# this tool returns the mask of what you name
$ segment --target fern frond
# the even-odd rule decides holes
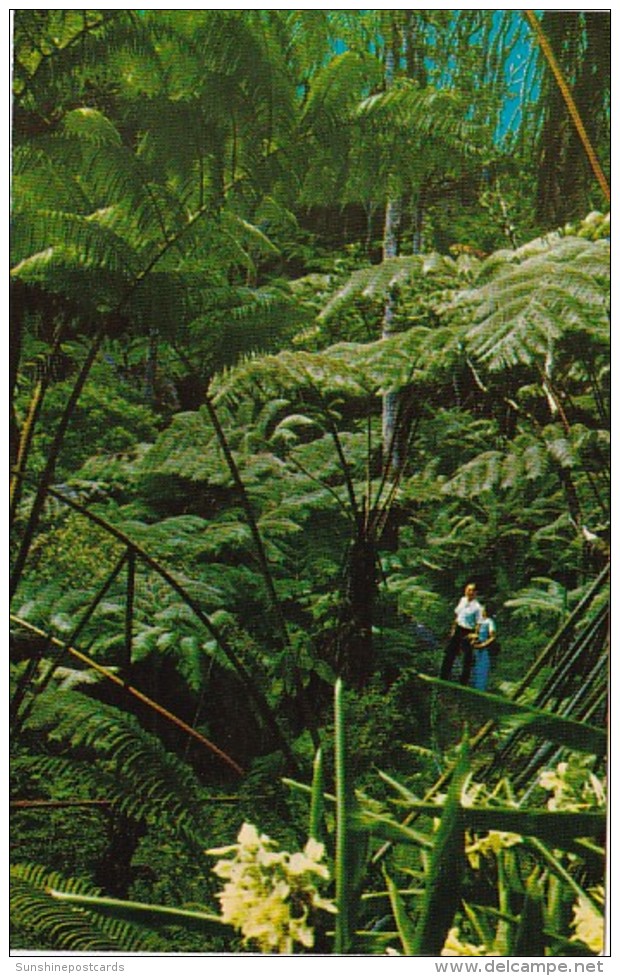
[[[137,271],[134,253],[120,237],[90,219],[81,215],[56,211],[39,211],[35,213],[15,212],[13,220],[14,226],[13,241],[15,252],[15,263],[10,274],[15,277],[26,278],[35,271],[41,272],[45,262],[50,262],[57,255],[67,263],[72,262],[76,267],[105,270],[124,277],[133,270]]]
[[[544,360],[556,343],[570,333],[592,336],[603,342],[608,335],[608,305],[609,250],[602,241],[592,242],[577,238],[559,238],[552,241],[541,240],[515,252],[498,252],[482,266],[480,274],[481,286],[458,295],[453,303],[473,310],[476,322],[467,334],[467,342],[473,354],[494,370],[521,363]]]
[[[455,93],[447,89],[439,90],[418,87],[415,83],[406,79],[399,79],[398,84],[388,91],[371,96],[362,102],[358,109],[358,116],[375,130],[393,132],[395,127],[404,130],[409,138],[419,142],[430,139],[442,143],[444,147],[460,153],[479,151],[482,129],[468,121],[461,98]]]
[[[24,729],[43,731],[54,740],[64,742],[72,748],[87,749],[107,762],[115,772],[108,784],[108,796],[125,813],[135,819],[151,821],[158,818],[199,848],[200,786],[192,771],[172,754],[166,751],[157,737],[143,730],[136,719],[114,707],[92,699],[77,692],[46,691],[38,695]]]
[[[46,892],[54,887],[79,895],[97,895],[99,890],[79,879],[65,878],[57,872],[51,872],[39,865],[15,865],[10,868],[11,881],[9,903],[12,924],[32,941],[32,949],[40,949],[43,941],[44,947],[60,951],[83,952],[133,952],[166,951],[166,943],[153,934],[147,934],[120,920],[108,919],[89,911],[56,901]]]
[[[437,275],[437,284],[442,286],[455,285],[459,278],[457,266],[453,259],[434,253],[423,255],[412,255],[390,258],[379,264],[357,270],[350,277],[335,293],[319,315],[319,321],[326,321],[340,309],[353,299],[359,297],[382,300],[396,287],[411,283],[427,275]]]

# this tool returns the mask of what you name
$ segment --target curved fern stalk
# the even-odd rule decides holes
[[[230,767],[239,775],[243,775],[244,771],[234,760],[213,743],[182,720],[150,698],[83,653],[14,615],[10,615],[11,621],[18,626],[39,637],[43,637],[51,644],[62,649],[119,687],[129,695],[135,698],[195,739]]]
[[[96,359],[105,336],[106,320],[104,319],[95,333],[88,352],[57,426],[24,531],[10,580],[10,597],[14,595],[22,575],[38,525],[45,501],[46,495],[54,477],[56,466],[65,436],[84,386]],[[110,317],[119,316],[134,294],[157,265],[179,242],[207,212],[206,205],[190,217],[178,231],[167,238],[148,262],[137,274],[125,291]]]
[[[50,377],[49,370],[46,370],[45,374],[37,383],[31,397],[26,417],[19,435],[19,440],[16,461],[11,475],[10,492],[10,525],[15,517],[21,496],[22,480],[25,473],[30,449],[37,421],[48,386]],[[62,335],[62,329],[57,327],[52,347],[49,354],[50,360],[59,351]]]
[[[524,13],[533,31],[556,80],[574,125],[576,129],[596,178],[607,201],[610,202],[610,188],[595,151],[591,143],[569,87],[565,79],[549,42],[533,10],[525,10]]]
[[[119,560],[98,591],[81,619],[67,640],[65,646],[70,648],[78,639],[80,634],[91,618],[100,602],[104,598],[110,587],[119,575],[128,559],[129,549],[125,549]],[[17,732],[19,727],[27,718],[29,711],[27,707],[19,714],[20,705],[25,696],[28,685],[34,676],[34,671],[31,675],[27,671],[23,680],[19,683],[10,707],[15,721],[13,728],[13,733]],[[50,664],[37,686],[36,693],[43,692],[51,680],[58,666],[57,661]]]
[[[37,865],[15,865],[10,868],[10,885],[9,904],[11,923],[34,942],[32,948],[38,948],[42,941],[57,950],[76,952],[147,952],[166,951],[167,942],[153,935],[149,935],[121,920],[105,918],[53,900],[48,892],[50,888],[62,887],[77,897],[93,897],[98,890],[82,881],[63,877],[59,874]]]
[[[205,397],[207,411],[226,461],[230,473],[239,495],[252,536],[263,579],[266,585],[273,616],[278,626],[282,646],[288,649],[293,665],[293,672],[297,693],[305,717],[306,725],[316,749],[321,741],[313,719],[299,669],[296,652],[291,644],[287,626],[259,528],[247,490],[219,419],[216,408],[208,391]]]
[[[55,901],[87,910],[98,916],[116,919],[147,926],[156,931],[171,926],[177,926],[203,934],[222,934],[224,923],[218,916],[199,911],[173,908],[164,906],[97,896],[76,894],[48,887],[47,892]]]
[[[104,331],[101,327],[92,342],[58,424],[39,483],[12,571],[10,581],[10,597],[14,596],[22,575],[39,522],[48,489],[53,479],[59,454],[76,406],[92,367],[97,357],[104,338]]]
[[[198,603],[166,568],[116,527],[74,500],[50,489],[48,494],[86,517],[128,547],[134,549],[140,559],[164,580],[181,598],[217,643],[236,671],[261,717],[274,736],[292,770],[297,772],[298,766],[290,746],[279,725],[277,719],[260,689],[247,672],[233,648],[214,625]]]

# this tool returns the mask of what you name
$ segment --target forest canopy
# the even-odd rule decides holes
[[[10,370],[11,945],[15,951],[591,956],[604,953],[610,513],[610,340],[609,323],[610,15],[607,11],[379,10],[20,10],[13,11]]]

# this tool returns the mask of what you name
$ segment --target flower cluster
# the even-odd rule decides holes
[[[604,946],[604,918],[602,910],[604,901],[604,890],[602,886],[598,886],[590,891],[591,899],[581,894],[573,908],[573,920],[571,924],[575,931],[573,938],[586,944],[593,952],[598,954],[602,953]],[[597,911],[594,900],[601,906],[601,911]]]
[[[323,862],[324,846],[311,838],[301,852],[278,851],[276,843],[265,834],[260,834],[252,824],[244,823],[238,835],[238,843],[206,852],[213,856],[232,855],[229,859],[220,859],[214,867],[214,873],[227,882],[218,896],[221,906],[222,920],[238,929],[246,942],[252,941],[261,952],[291,954],[296,943],[310,949],[314,944],[314,932],[309,914],[316,908],[335,913],[336,909],[331,900],[321,897],[317,889],[317,882],[329,880],[329,870]]]
[[[539,786],[553,794],[547,802],[547,809],[552,810],[585,810],[605,807],[606,801],[606,790],[605,783],[593,774],[586,765],[574,760],[569,762],[560,762],[553,770],[545,770],[539,774]]]
[[[483,956],[487,955],[485,945],[476,946],[467,942],[461,941],[458,927],[453,927],[448,934],[444,945],[440,953],[441,956]]]
[[[514,846],[522,842],[522,837],[515,833],[503,831],[490,830],[486,835],[467,844],[466,849],[466,854],[471,865],[476,871],[480,866],[481,857],[497,856],[501,850]]]

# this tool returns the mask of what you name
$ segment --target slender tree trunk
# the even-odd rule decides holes
[[[397,430],[397,419],[400,397],[396,392],[386,393],[383,399],[382,412],[382,438],[384,467],[391,469],[394,474],[399,470],[402,462],[398,445]],[[384,230],[383,253],[383,260],[398,256],[398,234],[400,227],[402,215],[402,201],[399,197],[387,201]],[[394,335],[395,303],[395,297],[391,292],[385,303],[382,326],[382,339],[386,339]]]
[[[348,575],[348,591],[346,595],[347,624],[341,639],[344,646],[343,671],[345,678],[358,688],[363,688],[371,677],[374,664],[374,651],[372,631],[374,619],[374,607],[377,585],[375,569],[376,561],[376,550],[373,539],[361,533],[351,547]]]
[[[145,363],[144,382],[144,394],[146,399],[152,407],[155,403],[156,378],[158,361],[158,330],[150,326],[148,334],[148,349]]]
[[[17,556],[10,582],[10,597],[12,598],[19,584],[35,533],[36,533],[48,490],[53,480],[59,455],[63,445],[65,435],[83,388],[103,341],[104,333],[102,328],[92,340],[91,346],[77,378],[58,425],[39,484]]]
[[[399,402],[399,395],[395,393],[388,393],[383,397],[382,414],[382,446],[384,467],[392,469],[395,474],[398,470],[402,461],[398,450],[396,426]],[[397,256],[399,251],[399,237],[402,215],[402,199],[398,196],[388,198],[386,205],[383,239],[383,261]],[[389,91],[393,87],[400,50],[399,37],[396,22],[393,16],[391,27],[391,39],[386,50],[384,76],[385,90]],[[390,292],[385,303],[382,326],[382,339],[388,338],[394,333],[395,297]]]

